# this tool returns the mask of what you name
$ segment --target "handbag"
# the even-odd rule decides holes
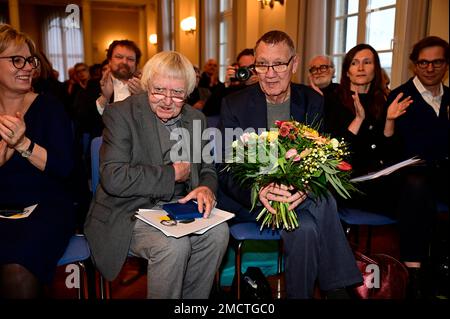
[[[356,262],[364,280],[363,284],[354,288],[354,292],[357,298],[362,299],[405,299],[408,280],[408,270],[402,263],[393,257],[386,254],[374,254],[367,256],[358,251],[354,251]]]

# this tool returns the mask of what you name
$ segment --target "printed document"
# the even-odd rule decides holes
[[[166,236],[178,238],[192,233],[197,234],[202,234],[211,228],[234,217],[234,214],[217,208],[214,208],[208,218],[196,218],[193,222],[185,223],[178,222],[174,225],[167,226],[162,224],[161,221],[168,219],[167,212],[163,210],[141,209],[138,210],[135,216],[144,222],[162,231]]]

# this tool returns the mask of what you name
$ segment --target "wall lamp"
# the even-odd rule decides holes
[[[158,44],[157,43],[157,34],[150,34],[149,38],[149,42],[154,45]]]
[[[267,6],[269,6],[272,10],[273,6],[274,8],[275,2],[277,2],[281,5],[284,5],[284,0],[258,0],[260,3],[262,9],[263,9]]]
[[[180,24],[181,29],[187,33],[185,34],[191,33],[193,34],[196,30],[196,19],[193,15],[182,20]]]

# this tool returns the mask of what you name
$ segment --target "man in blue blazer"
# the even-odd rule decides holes
[[[270,212],[275,213],[274,209],[270,206],[269,201],[285,201],[290,203],[289,209],[297,209],[300,227],[294,231],[282,231],[286,261],[285,268],[287,298],[313,298],[316,279],[322,290],[328,292],[328,297],[348,296],[343,288],[363,282],[362,277],[343,231],[338,214],[335,201],[331,194],[321,198],[314,198],[310,195],[299,192],[290,192],[286,185],[274,186],[269,185],[261,190],[259,194],[260,201]],[[270,31],[262,36],[256,43],[255,52],[255,69],[260,83],[226,97],[222,102],[221,113],[221,126],[223,135],[226,128],[240,128],[267,129],[273,126],[275,120],[294,120],[316,126],[320,124],[323,114],[323,98],[307,86],[291,83],[291,77],[296,71],[299,59],[296,54],[293,42],[287,34],[281,31]],[[254,220],[257,212],[250,213],[250,191],[241,187],[229,173],[221,171],[219,178],[220,192],[217,205],[237,213],[237,220]]]
[[[399,104],[396,108],[389,108],[384,132],[387,137],[392,137],[399,161],[416,155],[425,161],[424,165],[401,171],[405,176],[406,185],[403,189],[407,209],[403,209],[399,217],[400,243],[400,258],[408,268],[410,275],[410,283],[408,293],[408,298],[422,298],[426,292],[427,279],[422,266],[428,257],[429,245],[432,238],[432,227],[438,202],[446,205],[448,210],[448,194],[449,190],[448,173],[448,151],[450,120],[449,102],[450,94],[450,89],[442,83],[448,70],[449,56],[449,45],[447,41],[435,36],[429,36],[418,41],[413,47],[410,58],[415,76],[391,92],[388,97],[386,105],[390,104],[400,92],[405,97],[410,96],[413,102],[406,109]],[[410,198],[416,199],[411,202]]]

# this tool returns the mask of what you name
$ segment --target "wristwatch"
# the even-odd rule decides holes
[[[32,140],[27,150],[21,152],[21,156],[25,158],[28,158],[32,154],[34,147],[35,144]]]

